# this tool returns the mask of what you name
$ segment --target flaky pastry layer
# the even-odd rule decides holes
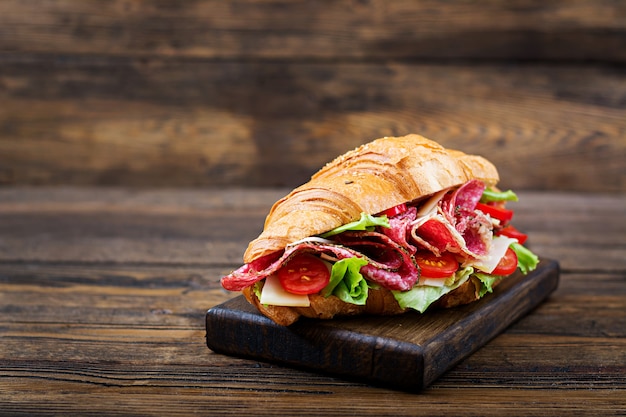
[[[472,179],[478,179],[493,187],[500,180],[495,166],[483,157],[447,149],[435,142],[418,135],[412,134],[401,137],[387,137],[375,140],[340,156],[313,175],[310,181],[297,188],[274,204],[265,221],[263,233],[250,243],[244,255],[244,262],[248,263],[265,255],[282,250],[289,244],[304,238],[320,234],[358,219],[361,213],[376,214],[402,203],[414,201],[444,189],[460,185]]]

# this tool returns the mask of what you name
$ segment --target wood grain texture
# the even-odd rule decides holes
[[[530,0],[486,0],[478,2],[432,0],[416,2],[407,0],[388,2],[383,0],[319,2],[295,1],[230,1],[210,0],[183,2],[151,0],[143,2],[83,0],[31,2],[8,0],[0,5],[0,50],[6,51],[92,55],[197,57],[216,59],[295,59],[436,59],[591,60],[623,63],[626,59],[626,6],[618,0],[588,0],[541,2]]]
[[[611,416],[626,413],[626,284],[626,232],[623,221],[626,208],[624,196],[597,194],[520,193],[521,201],[516,204],[516,225],[530,233],[530,246],[540,255],[561,260],[562,272],[558,290],[542,305],[444,375],[418,396],[254,361],[214,354],[205,346],[204,317],[207,309],[235,296],[220,289],[218,277],[241,262],[234,258],[225,262],[209,254],[201,260],[199,255],[208,242],[219,252],[223,241],[240,246],[241,255],[252,225],[261,225],[266,208],[282,194],[276,190],[150,191],[105,189],[1,188],[0,197],[0,415],[243,415],[344,415],[379,416],[448,415]],[[172,238],[196,255],[174,252],[162,259],[159,255],[168,253],[167,239]],[[111,255],[121,241],[128,241],[126,259]],[[229,225],[205,220],[222,216],[229,211]],[[193,229],[195,223],[214,228],[212,233]],[[90,246],[89,252],[76,250],[82,245]],[[93,254],[99,250],[110,254],[98,257]]]
[[[543,2],[528,0],[440,1],[338,1],[334,2],[237,0],[151,1],[48,0],[37,2],[10,0],[0,3],[0,185],[94,185],[150,187],[213,186],[297,186],[327,161],[362,143],[385,135],[422,134],[451,147],[485,154],[499,166],[505,183],[515,188],[602,192],[626,191],[626,76],[622,65],[626,60],[626,8],[620,0],[586,0]]]
[[[533,65],[443,65],[399,63],[330,64],[229,62],[211,63],[157,60],[61,59],[42,57],[30,61],[8,60],[0,64],[0,183],[42,185],[172,186],[298,186],[330,159],[365,142],[384,136],[419,133],[448,147],[484,155],[495,163],[501,174],[503,186],[519,189],[618,192],[626,191],[626,75],[621,69]]]

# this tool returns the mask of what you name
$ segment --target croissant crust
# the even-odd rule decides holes
[[[434,141],[413,134],[401,137],[386,137],[372,141],[340,156],[322,168],[308,182],[297,188],[274,204],[265,221],[263,233],[249,244],[244,256],[244,262],[248,263],[265,255],[284,249],[288,244],[306,237],[317,235],[358,219],[361,213],[375,214],[399,204],[416,200],[444,189],[460,185],[472,179],[482,180],[489,186],[494,186],[499,179],[496,167],[481,156],[469,155],[459,151],[446,149]]]

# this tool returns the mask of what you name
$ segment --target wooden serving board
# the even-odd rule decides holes
[[[419,391],[427,386],[449,369],[474,352],[541,303],[558,286],[559,266],[556,261],[542,260],[536,270],[525,276],[518,273],[504,280],[492,293],[475,303],[450,309],[437,309],[421,314],[413,312],[391,317],[358,317],[329,320],[302,319],[288,327],[280,326],[262,315],[241,296],[210,309],[206,315],[206,341],[209,348],[217,353],[260,360],[297,368],[312,370],[344,378],[407,391]]]

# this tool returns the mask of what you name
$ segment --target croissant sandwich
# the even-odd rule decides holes
[[[340,156],[313,175],[309,182],[297,188],[274,204],[266,219],[263,232],[250,243],[244,255],[244,265],[220,280],[226,290],[240,291],[260,312],[280,325],[290,325],[302,317],[322,319],[362,314],[391,315],[413,310],[424,312],[428,308],[457,306],[475,301],[491,291],[505,277],[520,269],[524,274],[536,267],[539,258],[522,245],[527,237],[510,224],[513,212],[505,207],[506,202],[518,200],[512,191],[500,191],[495,187],[499,179],[495,166],[484,158],[449,149],[418,135],[380,138]]]

